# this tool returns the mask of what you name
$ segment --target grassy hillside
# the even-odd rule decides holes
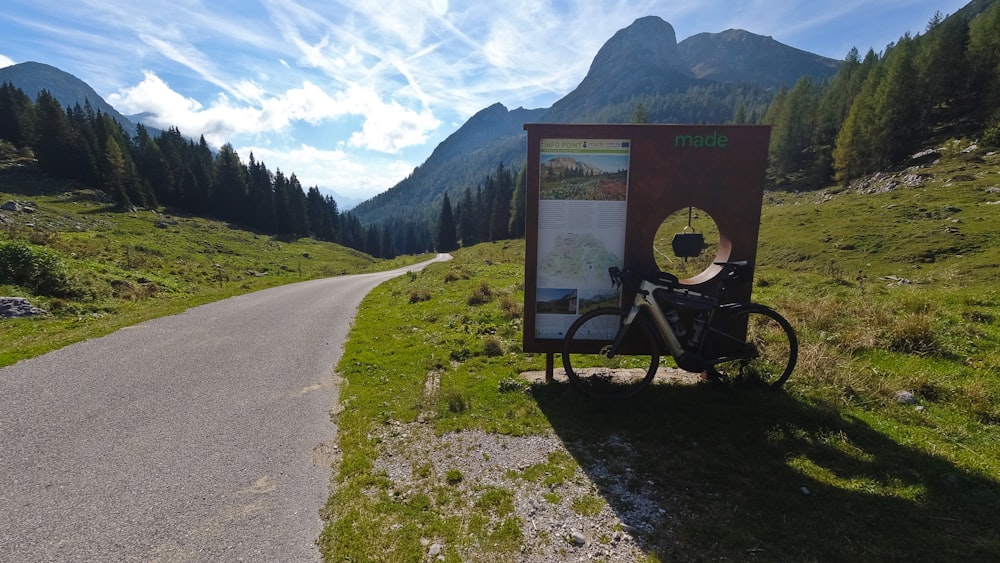
[[[150,318],[175,313],[195,305],[272,286],[321,277],[395,267],[403,262],[385,262],[337,245],[309,240],[284,241],[234,228],[220,222],[165,212],[137,211],[126,213],[116,212],[102,192],[60,181],[50,181],[30,173],[0,172],[0,204],[16,202],[18,210],[0,212],[0,252],[16,253],[23,270],[43,269],[35,281],[23,280],[17,285],[0,281],[0,296],[25,297],[51,314],[45,316],[21,319],[0,319],[0,366]]]
[[[616,559],[630,535],[647,560],[886,561],[997,560],[1000,556],[996,514],[1000,513],[1000,258],[1000,156],[952,142],[935,165],[887,173],[850,188],[766,195],[754,297],[784,312],[798,330],[802,346],[799,366],[782,393],[685,384],[658,384],[626,403],[602,405],[560,383],[529,383],[521,374],[544,368],[544,357],[520,352],[523,288],[523,244],[513,241],[462,249],[453,260],[383,284],[365,300],[339,369],[344,378],[338,415],[340,454],[321,547],[330,561],[419,561],[437,553],[446,560],[520,560],[546,554],[546,560]],[[524,463],[521,451],[534,442],[512,440],[525,436],[550,437],[557,450]],[[573,525],[591,534],[582,546],[569,531]],[[493,473],[471,467],[492,462]]]

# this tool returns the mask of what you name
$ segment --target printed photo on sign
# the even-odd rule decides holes
[[[624,253],[629,164],[630,140],[581,139],[543,139],[540,146],[538,237],[536,274],[536,336],[542,338],[560,338],[575,318],[598,303],[616,303],[619,291],[611,287],[608,269],[613,266],[621,267]]]

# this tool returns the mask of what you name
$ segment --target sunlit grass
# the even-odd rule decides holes
[[[75,295],[67,298],[33,294],[28,288],[0,285],[0,295],[30,298],[32,304],[49,312],[47,316],[23,319],[0,319],[0,367],[71,343],[101,335],[141,321],[175,313],[211,301],[279,285],[330,276],[390,268],[417,260],[413,256],[394,261],[380,261],[348,248],[308,239],[286,241],[234,228],[221,222],[163,211],[134,211],[123,213],[108,208],[97,192],[59,182],[16,176],[0,180],[0,201],[31,201],[34,212],[29,217],[19,216],[0,229],[0,241],[18,240],[56,252],[68,272]]]

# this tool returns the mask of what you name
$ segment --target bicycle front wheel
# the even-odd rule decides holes
[[[629,311],[619,308],[599,308],[582,315],[570,326],[564,339],[563,364],[568,377],[575,387],[593,396],[622,397],[632,396],[650,384],[655,376],[659,362],[659,353],[656,338],[647,320],[640,315],[628,328],[622,325]],[[621,342],[620,350],[613,350],[616,337],[621,329],[627,330]]]
[[[703,349],[706,356],[716,358],[710,360],[712,364],[708,371],[713,376],[723,380],[761,384],[778,389],[786,382],[793,370],[797,360],[798,344],[796,335],[789,322],[774,310],[760,304],[748,304],[739,306],[719,315],[708,329]]]

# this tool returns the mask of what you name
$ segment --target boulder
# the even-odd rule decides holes
[[[16,318],[43,315],[48,312],[32,305],[26,298],[16,297],[0,297],[0,318]]]

